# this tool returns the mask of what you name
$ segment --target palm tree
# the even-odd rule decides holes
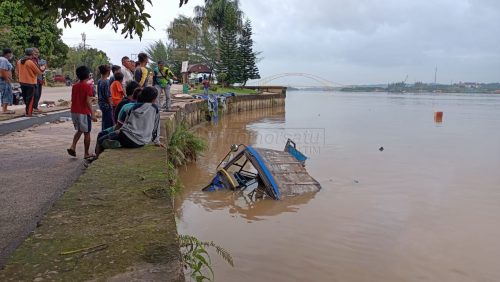
[[[151,59],[154,63],[156,65],[158,61],[163,61],[165,62],[170,59],[169,56],[169,46],[166,45],[163,41],[159,40],[155,42],[150,44],[149,45],[146,50],[146,52]]]

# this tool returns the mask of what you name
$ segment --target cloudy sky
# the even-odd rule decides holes
[[[408,75],[408,82],[422,81],[429,82],[434,81],[434,68],[438,67],[438,82],[445,83],[463,81],[500,82],[500,1],[494,0],[320,0],[313,1],[293,0],[241,0],[242,9],[247,17],[253,21],[255,49],[262,52],[262,59],[259,65],[262,77],[283,73],[309,73],[323,77],[333,82],[345,85],[383,83],[402,80]],[[116,64],[122,56],[139,53],[152,41],[166,38],[165,28],[179,13],[191,17],[194,5],[202,4],[204,0],[190,0],[187,6],[178,9],[178,0],[153,0],[153,7],[147,9],[152,16],[152,25],[157,29],[146,32],[142,41],[125,39],[110,29],[99,30],[90,25],[76,24],[64,31],[63,40],[71,46],[81,42],[81,32],[87,33],[87,44],[105,51]],[[316,83],[299,78],[286,78],[275,82],[303,85]]]

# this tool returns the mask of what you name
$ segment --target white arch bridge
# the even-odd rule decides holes
[[[343,84],[337,83],[313,74],[303,73],[282,73],[278,74],[263,78],[258,81],[258,86],[269,86],[269,83],[276,80],[287,77],[303,77],[316,82],[320,85],[295,86],[298,87],[321,87],[327,89],[331,89],[349,86]],[[291,85],[294,86],[296,85]]]

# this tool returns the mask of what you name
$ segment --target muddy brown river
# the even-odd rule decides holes
[[[176,201],[180,233],[194,235],[201,239],[215,242],[230,251],[236,264],[232,268],[212,252],[216,281],[500,281],[500,95],[460,94],[408,94],[313,92],[288,92],[285,109],[268,109],[225,116],[216,124],[209,124],[196,128],[196,133],[208,139],[210,150],[195,163],[180,170],[185,189]],[[287,137],[291,137],[309,158],[306,164],[309,173],[321,183],[322,189],[318,194],[286,199],[281,201],[265,200],[251,202],[230,192],[203,193],[199,190],[209,183],[219,161],[228,151],[231,144],[242,143],[266,148],[283,149]],[[441,124],[434,120],[436,111],[444,112]]]

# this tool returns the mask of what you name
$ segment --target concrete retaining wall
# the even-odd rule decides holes
[[[284,107],[286,96],[286,88],[280,88],[283,93],[275,94],[266,94],[242,95],[228,98],[226,102],[226,107],[220,109],[220,116],[246,111],[276,107]],[[207,102],[203,100],[185,104],[183,107],[172,115],[162,117],[162,119],[166,121],[166,132],[169,133],[173,132],[178,124],[184,124],[190,128],[199,124],[210,120],[208,111]]]

